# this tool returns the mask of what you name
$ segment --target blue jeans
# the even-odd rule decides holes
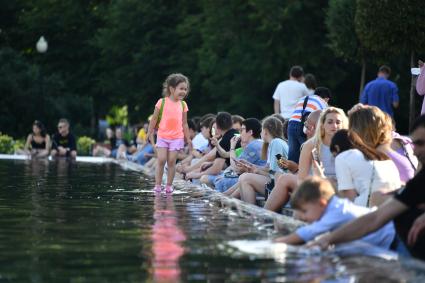
[[[289,121],[288,128],[288,144],[289,146],[288,159],[297,163],[299,163],[300,149],[301,145],[306,141],[306,136],[303,132],[303,125],[301,122],[295,121]]]
[[[143,165],[150,160],[151,157],[146,157],[145,154],[148,153],[153,154],[154,152],[154,150],[151,144],[147,143],[144,148],[139,152],[137,154],[135,158],[135,161],[141,165]]]

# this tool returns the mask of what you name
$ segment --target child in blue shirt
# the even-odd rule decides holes
[[[328,180],[317,177],[312,177],[305,180],[294,193],[291,199],[291,205],[297,212],[301,220],[305,221],[309,224],[298,229],[292,234],[282,237],[276,239],[276,241],[294,245],[303,244],[312,240],[321,234],[332,231],[346,223],[365,214],[369,213],[372,209],[356,205],[349,200],[337,197],[331,184]],[[370,244],[384,248],[389,249],[395,238],[395,231],[393,223],[390,222],[378,230],[362,238],[362,240]]]

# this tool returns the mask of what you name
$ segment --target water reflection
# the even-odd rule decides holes
[[[179,259],[185,253],[181,243],[186,240],[186,236],[177,224],[177,214],[174,205],[173,197],[170,195],[162,196],[158,194],[155,196],[154,203],[154,223],[152,227],[152,246],[153,260],[152,264],[153,270],[153,279],[157,282],[179,282],[181,272],[179,264]]]

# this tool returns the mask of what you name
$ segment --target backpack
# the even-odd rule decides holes
[[[165,98],[162,98],[161,106],[159,110],[159,113],[156,125],[155,124],[155,129],[158,129],[159,127],[160,122],[162,118],[164,108],[165,104]],[[184,111],[185,106],[185,102],[183,101],[181,101],[182,108]]]

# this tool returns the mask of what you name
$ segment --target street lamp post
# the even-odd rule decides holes
[[[41,110],[42,115],[44,115],[44,100],[45,102],[44,93],[44,88],[43,83],[44,85],[44,80],[41,68],[41,64],[39,67],[40,91],[40,96],[41,96],[39,100],[41,104],[40,107],[41,107],[40,112]],[[44,37],[45,36],[41,36],[37,42],[36,45],[36,49],[38,53],[42,54],[46,53],[48,48],[48,44]]]

